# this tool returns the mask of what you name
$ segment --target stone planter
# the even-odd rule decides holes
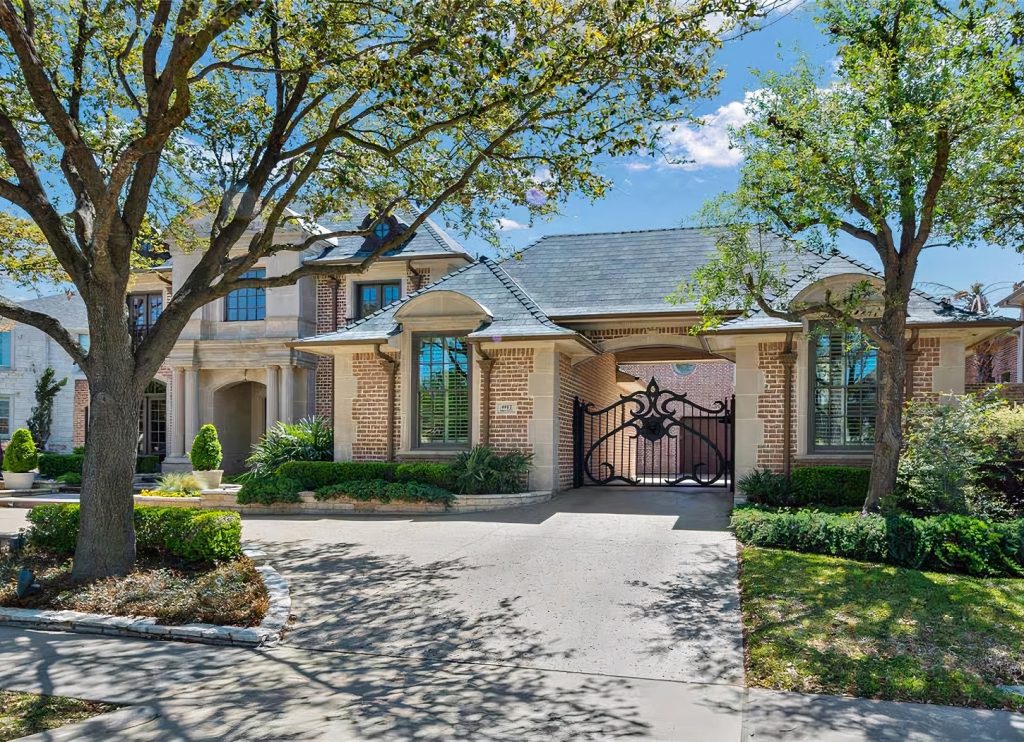
[[[37,475],[35,472],[19,473],[4,471],[2,473],[4,484],[4,488],[12,490],[31,490]]]
[[[199,484],[202,490],[208,490],[219,489],[221,486],[222,478],[224,473],[223,470],[215,470],[197,471],[193,470],[192,474]]]

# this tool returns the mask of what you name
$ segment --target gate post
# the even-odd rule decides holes
[[[735,493],[736,486],[735,467],[736,416],[735,410],[736,398],[735,393],[730,397],[729,412],[729,466],[730,492]]]
[[[582,486],[583,425],[582,424],[582,403],[579,397],[575,396],[573,404],[572,431],[573,480],[573,488],[578,488]]]

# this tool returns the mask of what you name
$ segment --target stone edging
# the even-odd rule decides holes
[[[106,635],[150,638],[208,644],[255,647],[273,644],[280,639],[291,613],[291,599],[287,581],[268,564],[258,564],[257,571],[261,574],[268,593],[270,605],[264,619],[258,626],[246,628],[205,624],[162,625],[153,617],[119,616],[71,611],[59,611],[4,607],[0,607],[0,626]],[[258,563],[267,555],[250,545],[242,552]]]
[[[85,739],[112,739],[119,733],[155,720],[159,715],[153,707],[143,705],[126,707],[92,717],[76,723],[19,738],[19,742],[68,742]]]
[[[390,515],[447,515],[480,512],[518,507],[545,502],[553,498],[551,491],[537,491],[513,494],[458,495],[454,504],[446,508],[442,503],[418,502],[395,502],[389,503],[356,501],[346,498],[317,501],[311,491],[300,492],[301,503],[252,504],[238,505],[235,493],[221,494],[214,491],[204,491],[200,499],[199,507],[238,511],[245,514],[287,515],[292,514],[315,515],[367,514]]]

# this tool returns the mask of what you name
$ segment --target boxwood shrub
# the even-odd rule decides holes
[[[993,523],[967,516],[945,515],[916,518],[907,515],[869,516],[829,513],[812,510],[773,510],[754,505],[743,505],[733,510],[732,525],[738,539],[744,544],[823,554],[924,570],[961,573],[979,576],[1024,576],[1024,521]]]
[[[390,462],[362,461],[346,461],[342,462],[322,461],[290,461],[281,465],[276,471],[276,476],[299,481],[301,489],[312,490],[332,484],[349,481],[381,479],[394,482],[398,464]]]
[[[264,478],[249,478],[245,480],[237,496],[237,503],[242,504],[252,504],[295,503],[300,501],[299,492],[307,488],[298,480],[288,477],[272,476]]]
[[[329,485],[317,490],[315,498],[322,501],[346,497],[360,501],[369,501],[373,500],[388,503],[393,501],[442,503],[448,506],[456,500],[455,495],[447,490],[433,485],[414,482],[390,482],[380,479],[376,480],[357,480]]]
[[[84,453],[61,454],[57,453],[42,453],[39,458],[39,472],[42,477],[50,479],[55,479],[63,474],[69,473],[82,474],[84,458]],[[160,460],[158,455],[138,455],[135,472],[142,474],[149,474],[158,473],[160,469]]]
[[[238,513],[229,511],[215,511],[190,508],[137,506],[134,510],[137,548],[141,551],[166,552],[188,561],[201,562],[231,559],[241,554],[241,521]],[[27,533],[30,542],[42,548],[65,554],[73,554],[77,540],[80,513],[78,504],[48,504],[34,507],[27,516],[31,525]]]
[[[869,485],[870,469],[850,466],[813,466],[795,468],[791,475],[791,482],[794,495],[798,504],[818,504],[834,506],[846,506],[857,507],[862,505],[866,497]]]

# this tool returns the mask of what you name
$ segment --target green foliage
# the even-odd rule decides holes
[[[81,475],[84,461],[84,454],[69,454],[43,453],[39,457],[39,471],[41,476],[48,478],[56,478],[65,473],[73,473]]]
[[[208,471],[217,470],[223,458],[221,445],[214,425],[208,423],[201,426],[191,446],[190,460],[195,471]]]
[[[505,494],[522,492],[525,487],[533,456],[516,451],[504,455],[496,454],[490,447],[478,446],[470,450],[459,454],[452,464],[452,479],[457,491],[463,494]]]
[[[38,379],[35,389],[35,405],[31,410],[27,426],[40,449],[45,450],[51,432],[54,400],[57,395],[66,384],[68,379],[64,378],[59,381],[55,381],[55,370],[51,367],[47,367]]]
[[[837,507],[858,507],[863,504],[867,493],[870,470],[855,467],[837,466],[796,467],[789,478],[766,469],[751,471],[738,482],[738,486],[751,503],[780,506],[818,505]]]
[[[237,503],[242,504],[255,504],[292,503],[301,501],[298,493],[304,489],[301,483],[295,479],[277,476],[263,477],[250,476],[244,481],[237,497]]]
[[[359,480],[339,483],[320,488],[316,493],[316,499],[323,501],[344,497],[362,501],[378,501],[384,503],[399,501],[408,502],[427,502],[442,503],[447,506],[455,502],[455,495],[449,491],[432,485],[407,481],[403,482],[391,482],[379,480]]]
[[[994,393],[953,397],[941,402],[912,402],[907,406],[904,448],[900,461],[897,490],[883,502],[887,508],[921,514],[953,513],[996,519],[1012,519],[1024,514],[1024,451],[1019,447],[1024,430],[1024,417]]]
[[[395,481],[427,484],[447,490],[454,490],[456,487],[452,465],[443,463],[427,462],[419,462],[415,463],[402,463],[396,467],[394,477]]]
[[[67,486],[80,486],[82,483],[82,474],[75,472],[66,472],[56,477],[56,480]]]
[[[150,474],[157,473],[160,468],[160,460],[158,455],[138,455],[136,463],[136,472],[142,474]]]
[[[137,547],[141,551],[160,551],[172,554],[188,561],[203,562],[231,559],[241,555],[241,521],[238,513],[227,511],[215,511],[190,508],[135,506],[134,513]],[[30,542],[44,549],[64,554],[73,554],[77,540],[80,512],[78,504],[56,504],[38,506],[29,511],[27,517],[31,525],[27,533]]]
[[[26,428],[20,428],[15,430],[4,452],[3,465],[4,470],[13,473],[26,473],[35,469],[39,461],[39,455],[31,434]]]
[[[162,493],[183,493],[190,496],[199,494],[202,488],[194,476],[188,472],[168,472],[161,475],[156,486],[150,491]]]
[[[333,432],[331,426],[322,418],[310,417],[291,424],[279,422],[266,431],[254,448],[246,463],[253,477],[270,477],[283,465],[291,461],[331,461],[333,457]]]
[[[846,466],[814,466],[812,467],[796,467],[791,474],[792,487],[795,494],[795,504],[816,504],[832,506],[845,506],[858,507],[862,505],[867,495],[870,477],[870,469]]]
[[[347,461],[343,462],[323,461],[289,461],[276,469],[276,476],[295,480],[299,482],[302,489],[314,490],[324,486],[346,481],[379,479],[391,481],[396,479],[395,473],[399,465],[389,462],[365,461]]]
[[[754,469],[742,477],[738,483],[738,488],[747,498],[749,502],[770,505],[783,506],[795,504],[793,488],[789,479],[782,474],[774,472],[768,469]]]
[[[1024,525],[1019,521],[1009,524],[994,524],[968,516],[944,515],[915,518],[907,515],[867,516],[828,513],[811,510],[768,510],[754,505],[737,507],[734,511],[731,523],[738,540],[748,545],[786,549],[896,565],[909,568],[987,576],[1024,576],[1024,540]]]

